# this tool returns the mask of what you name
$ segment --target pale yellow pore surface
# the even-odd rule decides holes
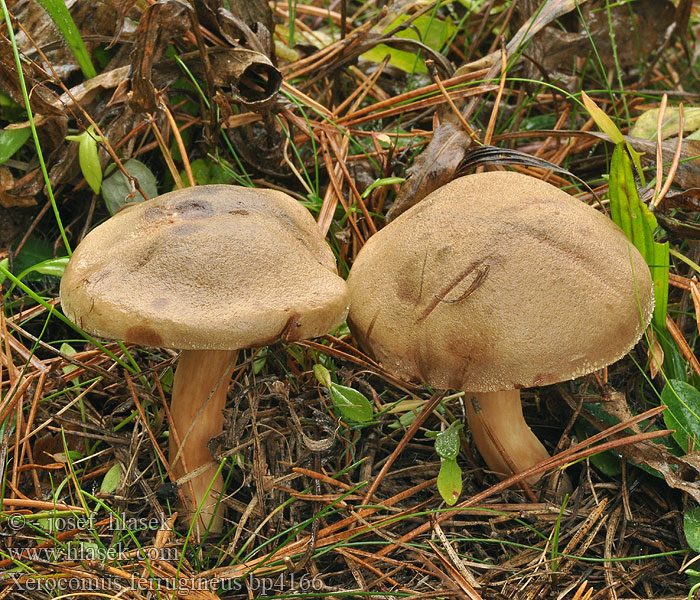
[[[188,349],[234,349],[265,345],[281,339],[298,340],[324,334],[342,322],[347,312],[348,296],[345,282],[337,274],[334,257],[310,213],[292,198],[280,192],[225,185],[209,185],[172,192],[123,210],[88,234],[72,256],[61,282],[61,303],[66,316],[94,335],[119,339],[143,345]]]
[[[386,369],[405,379],[423,381],[439,388],[457,388],[477,392],[497,391],[548,384],[580,376],[618,360],[637,342],[651,317],[653,306],[652,280],[646,263],[620,229],[607,217],[551,185],[534,178],[508,171],[468,175],[440,188],[370,238],[356,258],[349,277],[351,308],[348,322],[357,338]]]

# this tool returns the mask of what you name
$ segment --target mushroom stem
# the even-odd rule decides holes
[[[237,351],[203,350],[186,350],[181,353],[174,377],[171,404],[171,432],[169,444],[169,453],[173,475],[178,479],[201,467],[205,467],[201,473],[188,480],[182,488],[188,504],[186,508],[191,517],[198,506],[203,505],[198,523],[212,533],[220,533],[223,525],[223,507],[214,508],[224,484],[221,476],[215,477],[218,466],[212,457],[207,443],[222,432],[224,422],[223,409],[225,405],[228,386],[237,358]],[[211,483],[211,490],[208,498],[206,493]],[[183,447],[178,448],[177,439]]]
[[[504,478],[533,466],[549,458],[549,454],[524,420],[519,390],[473,393],[467,392],[467,414],[469,426],[476,446],[487,464],[491,469]],[[534,484],[541,478],[537,474],[526,479],[528,484]]]

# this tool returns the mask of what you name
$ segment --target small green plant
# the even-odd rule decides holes
[[[115,492],[121,482],[122,476],[122,471],[119,463],[115,463],[108,471],[103,478],[100,488],[100,493],[110,494]]]
[[[341,414],[345,418],[357,422],[364,423],[370,421],[374,414],[372,406],[369,400],[360,392],[352,388],[333,382],[330,371],[322,365],[317,363],[313,367],[314,374],[319,383],[328,389],[331,400],[334,406]]]
[[[135,189],[128,177],[112,163],[106,170],[106,176],[102,184],[102,195],[106,206],[112,215],[117,213],[122,207],[131,202],[141,202],[146,200],[139,191]],[[150,199],[158,195],[157,182],[151,170],[143,163],[135,159],[130,159],[122,165],[126,172],[137,181],[142,190]]]
[[[106,206],[112,215],[116,214],[125,205],[132,202],[141,202],[146,200],[139,191],[135,189],[128,177],[112,163],[106,170],[106,176],[102,184],[102,195]],[[156,178],[150,169],[143,163],[135,159],[130,159],[122,165],[126,172],[137,181],[140,187],[149,198],[157,197],[158,193]]]
[[[394,32],[395,37],[417,41],[436,52],[440,51],[455,32],[455,26],[450,18],[444,19],[438,19],[433,15],[427,14],[411,19],[411,27],[402,28],[402,24],[410,19],[408,15],[402,14],[388,22],[383,29],[384,33]],[[427,73],[427,69],[423,60],[419,59],[415,51],[398,50],[385,44],[380,44],[361,55],[364,59],[379,63],[383,61],[386,56],[390,54],[389,64],[408,73]]]
[[[98,141],[102,141],[100,137],[95,134],[92,124],[86,131],[79,135],[67,135],[65,140],[79,142],[79,162],[83,176],[88,184],[95,194],[99,193],[102,182],[102,171],[99,160],[97,146]]]
[[[445,502],[450,506],[456,503],[462,491],[462,471],[457,461],[460,448],[460,433],[464,426],[461,421],[453,421],[448,428],[440,432],[429,431],[424,435],[435,440],[434,444],[436,453],[441,457],[441,465],[437,481],[438,491]]]
[[[667,325],[670,250],[668,240],[661,243],[655,240],[659,230],[656,217],[640,199],[632,167],[633,162],[643,184],[643,174],[639,160],[639,154],[633,150],[612,121],[583,93],[585,105],[596,123],[616,144],[612,157],[609,178],[611,218],[626,234],[645,259],[650,268],[654,286],[655,306],[651,326],[655,335],[648,340],[654,353],[655,338],[663,355],[660,372],[666,383],[660,395],[660,402],[667,407],[663,415],[666,426],[674,431],[673,438],[679,449],[672,448],[673,452],[689,453],[695,451],[700,434],[700,393],[675,343],[669,335]],[[693,507],[684,512],[684,529],[687,542],[694,551],[700,552],[700,507]],[[700,587],[700,583],[691,580],[689,600]],[[700,574],[692,570],[685,570],[692,577]],[[598,459],[605,457],[595,457],[594,462],[599,465]]]

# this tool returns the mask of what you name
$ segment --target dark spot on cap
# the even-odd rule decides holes
[[[135,271],[140,269],[146,265],[150,260],[155,250],[155,247],[151,245],[147,245],[143,250],[135,259],[131,266],[130,271]]]
[[[232,215],[248,215],[250,211],[243,209],[234,209],[236,210],[231,210],[227,212]]]
[[[418,287],[415,281],[407,277],[405,278],[398,274],[396,280],[396,294],[398,299],[400,300],[417,306],[419,302],[418,293]]]
[[[184,200],[176,204],[174,208],[183,218],[190,219],[203,218],[209,216],[213,211],[210,203],[203,200],[199,200],[187,199],[189,200]]]
[[[156,298],[151,302],[151,306],[153,309],[158,310],[165,308],[168,304],[169,303],[168,299],[164,298]]]
[[[142,325],[138,325],[129,328],[126,332],[124,339],[129,342],[135,343],[140,345],[157,347],[162,345],[162,339],[160,335],[150,328]]]
[[[163,206],[160,204],[152,204],[144,210],[143,216],[147,220],[156,220],[162,218],[166,213]]]
[[[435,254],[435,260],[438,262],[450,262],[453,252],[453,248],[451,244],[446,244],[437,250]]]
[[[187,223],[176,227],[174,230],[174,233],[179,236],[186,236],[194,233],[202,228],[202,224]]]

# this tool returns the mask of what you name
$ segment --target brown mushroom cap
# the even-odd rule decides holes
[[[499,391],[548,384],[580,376],[621,359],[637,341],[651,318],[653,307],[652,279],[647,264],[621,230],[607,217],[551,185],[534,178],[511,172],[490,172],[460,178],[434,192],[369,239],[356,258],[349,277],[351,308],[348,323],[359,340],[386,369],[405,379],[417,379],[439,388],[457,388],[477,392]]]
[[[264,345],[281,339],[296,340],[324,334],[340,324],[347,313],[348,296],[345,282],[337,274],[334,256],[309,212],[297,201],[281,192],[227,185],[208,185],[171,192],[125,209],[90,232],[74,252],[62,279],[60,293],[64,314],[91,334],[145,345],[187,349],[237,349]]]

